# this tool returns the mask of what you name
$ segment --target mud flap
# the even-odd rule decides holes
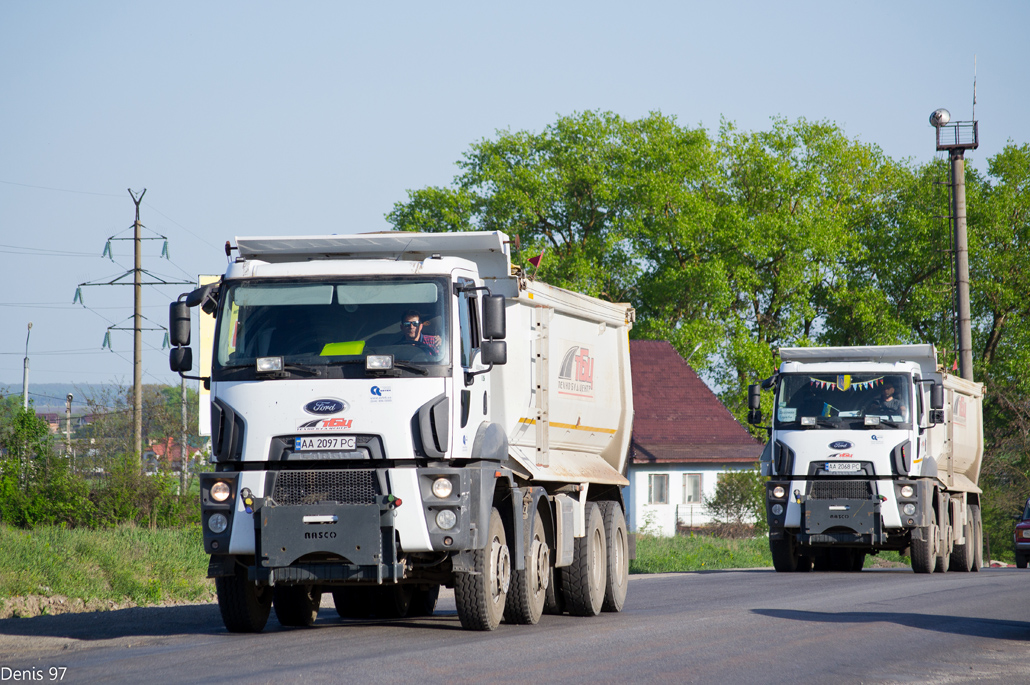
[[[393,531],[391,511],[384,512],[378,504],[318,504],[302,506],[261,507],[256,513],[255,522],[258,546],[258,566],[265,568],[287,567],[307,554],[322,553],[337,555],[358,566],[374,566],[383,563],[383,536],[388,532],[392,538]],[[382,519],[388,520],[384,530]]]

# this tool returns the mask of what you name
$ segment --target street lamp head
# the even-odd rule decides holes
[[[936,128],[946,125],[950,122],[950,112],[943,108],[939,108],[932,113],[929,118],[930,124]]]

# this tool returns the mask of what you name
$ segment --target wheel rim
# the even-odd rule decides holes
[[[603,543],[602,530],[595,529],[592,536],[592,542],[590,556],[591,565],[590,569],[591,583],[592,587],[597,588],[602,585],[603,577],[605,566],[604,562],[600,557]]]
[[[530,587],[533,594],[545,592],[549,584],[549,548],[538,538],[533,541],[532,555],[533,563],[531,564],[532,574]]]
[[[625,580],[625,570],[623,566],[623,562],[625,558],[625,550],[626,544],[625,531],[620,528],[616,532],[612,554],[612,564],[613,562],[612,576],[613,580],[618,587],[622,586]]]
[[[491,549],[491,558],[490,579],[491,599],[496,603],[501,598],[507,594],[510,583],[510,557],[508,547],[496,537],[492,540]]]

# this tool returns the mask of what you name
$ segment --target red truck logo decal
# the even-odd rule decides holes
[[[591,356],[588,348],[577,346],[572,346],[564,353],[558,376],[558,394],[567,395],[589,399],[593,399],[593,376],[594,360]]]

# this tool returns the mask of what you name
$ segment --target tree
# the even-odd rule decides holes
[[[743,535],[760,534],[769,530],[765,510],[765,483],[768,479],[761,475],[757,466],[747,470],[731,471],[719,474],[716,490],[713,496],[704,498],[704,505],[712,520],[719,535],[729,537],[738,537]]]

